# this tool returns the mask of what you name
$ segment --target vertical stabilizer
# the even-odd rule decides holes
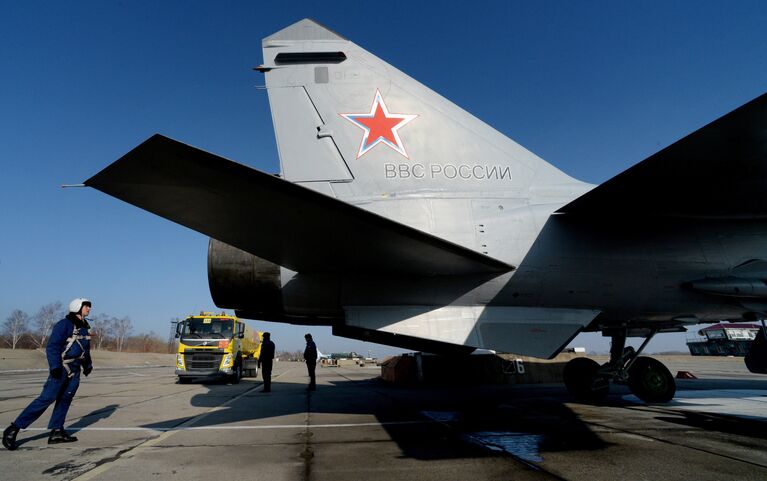
[[[503,192],[505,196],[529,198],[531,186],[569,185],[577,182],[508,138],[431,90],[365,50],[312,20],[304,19],[263,40],[264,65],[260,68],[265,74],[281,162],[282,175],[289,181],[314,185],[317,189],[342,198],[378,198],[415,192],[422,193]]]

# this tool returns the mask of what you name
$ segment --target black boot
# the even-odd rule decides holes
[[[71,436],[62,428],[53,429],[49,435],[48,444],[68,443],[78,441],[77,437]]]
[[[13,423],[11,423],[4,431],[2,441],[3,446],[9,450],[15,450],[17,446],[16,443],[16,437],[20,429],[20,428]]]

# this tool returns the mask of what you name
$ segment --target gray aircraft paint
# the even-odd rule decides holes
[[[576,319],[572,324],[576,329],[591,322],[601,309],[609,308],[616,292],[633,292],[632,303],[607,312],[621,319],[625,310],[637,317],[663,316],[667,313],[646,312],[644,302],[664,292],[651,292],[641,283],[648,275],[657,277],[655,264],[645,248],[616,260],[609,254],[595,258],[586,254],[592,239],[584,238],[558,245],[554,225],[538,238],[550,214],[593,187],[573,179],[418,82],[349,41],[306,19],[263,40],[264,68],[277,67],[273,59],[282,52],[342,51],[347,60],[331,65],[294,65],[267,71],[266,80],[285,179],[317,188],[315,181],[328,181],[324,192],[374,212],[518,266],[528,256],[524,269],[507,276],[502,288],[499,281],[480,283],[466,295],[450,295],[450,288],[428,289],[429,281],[421,280],[398,295],[400,282],[354,281],[350,286],[366,286],[361,295],[352,287],[343,288],[347,324],[458,344],[542,355],[546,348],[511,341],[530,337],[531,326],[542,319],[557,318],[551,310],[537,316],[534,310],[557,304]],[[376,145],[358,158],[361,131],[345,119],[342,113],[370,113],[377,91],[391,113],[418,115],[398,132],[408,152],[408,158],[386,145]],[[507,321],[494,321],[496,336],[477,336],[485,316]],[[572,329],[565,334],[548,332],[555,348],[573,334]],[[286,90],[294,91],[297,102],[284,102]],[[536,239],[548,245],[528,254]],[[521,305],[497,310],[485,304]],[[422,307],[424,299],[439,301]],[[677,251],[687,252],[686,246],[674,246]],[[359,308],[355,304],[372,305],[376,308]],[[604,274],[614,279],[605,283]]]
[[[353,43],[306,19],[263,40],[266,78],[284,178],[305,185],[397,221],[516,265],[534,242],[538,230],[531,205],[543,207],[542,220],[567,201],[592,187],[574,180],[455,105]],[[427,281],[423,279],[408,289],[410,296],[398,296],[395,286],[369,286],[360,300],[353,287],[343,288],[347,324],[444,342],[548,356],[578,329],[591,321],[598,312],[592,309],[555,309],[536,312],[536,307],[485,307],[477,302],[490,302],[499,288],[498,282],[478,282],[474,294],[436,301],[450,292],[450,288],[427,293]],[[360,154],[363,131],[348,120],[347,115],[371,113],[380,103],[391,113],[411,117],[398,131],[404,151],[380,143]],[[347,59],[339,63],[319,66],[308,64],[280,68],[275,59],[281,52],[343,52]],[[565,327],[555,334],[551,327],[535,329],[531,326],[542,319],[558,319],[561,313]],[[532,340],[530,331],[547,332],[548,343]],[[380,300],[369,292],[387,292]],[[367,303],[378,307],[356,307],[357,303]],[[436,302],[424,306],[424,297]]]
[[[341,335],[427,350],[444,346],[480,347],[543,357],[553,356],[580,330],[607,330],[620,325],[639,335],[649,329],[680,330],[685,324],[732,319],[767,310],[764,299],[741,296],[734,286],[749,285],[757,293],[767,271],[759,268],[767,247],[767,201],[760,200],[764,191],[767,99],[760,97],[598,187],[571,178],[436,93],[351,42],[312,21],[303,20],[263,40],[263,65],[284,182],[165,139],[154,137],[85,183],[234,246],[212,240],[209,255],[210,289],[219,307],[236,309],[240,316],[287,322],[329,324]],[[387,113],[395,140],[364,143],[366,115]],[[195,192],[195,203],[176,208],[177,197],[165,187],[181,183],[185,194]],[[714,188],[715,180],[729,179],[731,188]],[[697,187],[706,186],[711,193],[701,200]],[[183,164],[188,155],[196,158],[194,166]],[[215,173],[218,180],[201,182]]]

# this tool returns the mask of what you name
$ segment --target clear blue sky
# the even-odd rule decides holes
[[[250,68],[262,63],[260,39],[302,18],[311,17],[408,73],[576,178],[601,183],[682,136],[767,91],[767,2],[645,1],[439,2],[392,1],[379,4],[358,1],[138,2],[93,1],[89,2],[4,2],[0,14],[0,200],[0,321],[17,307],[32,314],[44,303],[83,295],[94,299],[94,311],[131,317],[137,329],[167,334],[169,319],[213,307],[207,287],[205,237],[90,189],[61,190],[60,183],[81,183],[156,131],[263,170],[277,172],[278,164],[266,92],[255,88],[264,79]],[[392,351],[388,348],[331,337],[328,329],[312,328],[321,350]],[[305,327],[268,325],[279,348],[300,349]],[[684,349],[684,335],[670,335],[653,340],[650,350]],[[603,351],[607,345],[593,336],[576,339],[576,344]]]

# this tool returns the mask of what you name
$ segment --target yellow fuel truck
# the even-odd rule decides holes
[[[180,383],[188,383],[194,378],[228,377],[234,383],[238,383],[243,376],[256,376],[261,346],[262,333],[251,329],[244,322],[233,316],[229,316],[224,312],[217,315],[210,312],[202,312],[196,316],[190,316],[177,324],[175,337],[179,339],[175,372]]]

